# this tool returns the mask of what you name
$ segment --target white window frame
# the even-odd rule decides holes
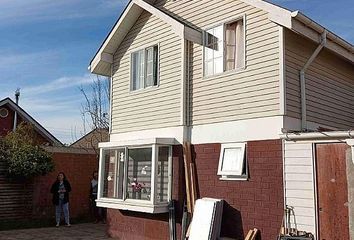
[[[203,32],[202,37],[203,47],[202,56],[203,54],[202,61],[202,70],[203,78],[210,78],[226,74],[231,74],[241,72],[245,70],[246,68],[246,23],[246,14],[245,14],[225,20],[217,24],[211,25],[206,27]],[[230,24],[230,23],[239,21],[240,20],[244,21],[243,22],[243,30],[244,34],[243,45],[243,66],[241,67],[226,71],[226,62],[225,58],[226,52],[226,43],[225,45],[226,33],[225,28],[226,24]],[[205,48],[206,42],[205,37],[205,33],[209,30],[217,27],[222,25],[223,27],[223,42],[224,40],[223,47],[223,71],[222,73],[218,73],[211,75],[206,75],[205,72],[205,56],[206,58]]]
[[[220,155],[219,159],[218,170],[217,175],[221,176],[220,180],[248,180],[248,169],[246,151],[246,143],[228,143],[226,144],[222,144],[221,147]],[[240,165],[241,170],[241,174],[237,172],[231,171],[223,171],[222,169],[224,162],[224,157],[225,149],[231,149],[234,148],[241,148],[241,159],[243,159]],[[242,170],[245,169],[245,171]]]
[[[155,88],[159,87],[160,82],[160,44],[158,43],[159,44],[147,45],[140,48],[136,49],[130,53],[130,79],[129,90],[132,94],[133,93],[141,91],[145,89]],[[146,79],[146,72],[147,61],[146,50],[150,48],[155,48],[153,47],[157,47],[157,58],[156,63],[157,67],[156,80],[156,85],[145,87]],[[134,54],[140,51],[144,51],[144,77],[142,87],[138,89],[133,89],[133,66],[134,68],[133,59],[133,54]]]
[[[172,145],[166,144],[149,144],[145,145],[120,146],[110,147],[106,147],[100,148],[99,169],[99,180],[97,201],[97,206],[102,207],[125,210],[150,213],[161,213],[168,212],[168,204],[172,197],[171,191],[172,185]],[[151,180],[151,194],[150,200],[131,199],[127,198],[127,178],[128,178],[127,174],[128,168],[127,159],[128,149],[148,148],[152,148]],[[104,171],[103,164],[104,166],[105,156],[104,151],[109,150],[116,150],[118,149],[125,149],[125,158],[123,182],[123,195],[122,199],[103,197]],[[168,183],[167,200],[163,202],[157,202],[157,181],[158,173],[157,169],[158,165],[158,147],[169,147],[168,166]],[[115,171],[114,187],[114,196],[116,196],[117,186],[117,174]],[[117,172],[117,166],[114,167]]]

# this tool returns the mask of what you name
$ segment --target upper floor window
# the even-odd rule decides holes
[[[245,53],[244,55],[245,48],[244,19],[242,19],[217,26],[213,28],[207,30],[204,34],[204,76],[210,76],[227,71],[244,68],[245,62]]]
[[[131,68],[131,90],[136,90],[141,89],[152,86],[156,86],[158,83],[158,47],[156,44],[155,46],[149,47],[132,53],[131,62],[132,67]]]

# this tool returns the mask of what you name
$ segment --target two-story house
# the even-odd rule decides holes
[[[187,1],[145,0],[131,0],[90,63],[91,73],[111,77],[111,116],[110,141],[99,145],[101,150],[98,206],[108,207],[109,229],[110,234],[121,239],[168,239],[167,203],[171,199],[176,199],[181,207],[184,201],[183,142],[191,142],[197,173],[197,183],[200,196],[225,199],[221,236],[242,239],[249,229],[259,228],[263,239],[275,239],[281,228],[285,205],[294,207],[296,227],[300,230],[310,231],[319,238],[319,230],[332,216],[324,216],[322,220],[319,212],[315,157],[316,141],[341,141],[351,137],[349,131],[354,125],[354,46],[299,12],[293,12],[261,0]],[[179,218],[182,210],[180,206],[176,211]],[[348,221],[342,227],[349,230]],[[339,239],[348,239],[346,234]],[[324,136],[323,130],[329,131]]]

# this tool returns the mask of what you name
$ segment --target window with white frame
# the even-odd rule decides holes
[[[172,147],[163,145],[153,145],[130,147],[125,147],[102,149],[100,161],[100,176],[99,180],[100,188],[98,195],[98,205],[121,209],[146,212],[163,212],[167,211],[167,206],[170,196],[169,177],[171,174]]]
[[[204,32],[204,76],[210,76],[221,73],[227,71],[235,70],[244,68],[245,64],[245,37],[244,18],[223,24],[217,26],[209,29]]]
[[[220,154],[218,170],[218,175],[220,175],[222,179],[233,179],[246,180],[248,177],[248,171],[245,151],[246,149],[246,143],[233,143],[231,144],[222,144]]]
[[[132,53],[131,58],[131,90],[136,90],[158,85],[158,47],[156,44],[155,46],[149,47]]]

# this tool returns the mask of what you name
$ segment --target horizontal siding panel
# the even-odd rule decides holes
[[[312,181],[313,181],[313,177],[312,174],[308,173],[310,174],[300,173],[290,173],[286,174],[286,177],[287,181],[298,181],[299,179],[303,179],[302,180],[307,182]]]
[[[314,208],[314,202],[313,200],[298,198],[287,198],[286,201],[287,201],[287,205],[294,207],[295,209],[300,208]],[[300,223],[300,221],[303,224],[307,224],[307,222],[302,222],[297,218],[297,222]]]
[[[349,63],[344,61],[327,50],[322,50],[320,54],[310,66],[306,73],[307,113],[307,120],[324,126],[333,127],[342,130],[346,130],[354,126],[354,105],[352,104],[354,100],[354,67]],[[299,36],[289,31],[286,31],[286,59],[287,93],[288,115],[294,117],[301,118],[301,112],[299,76],[299,72],[313,52],[317,46],[306,39]]]
[[[285,153],[285,157],[288,158],[307,158],[311,159],[312,157],[312,150],[298,150],[294,149],[296,150],[286,150]]]
[[[193,73],[190,93],[191,105],[191,113],[193,125],[212,123],[235,120],[278,115],[279,109],[279,28],[268,19],[268,14],[260,9],[248,5],[241,1],[204,1],[202,5],[197,1],[179,2],[167,1],[158,1],[154,4],[164,10],[169,12],[182,19],[187,19],[189,23],[197,28],[204,29],[231,19],[236,16],[240,16],[246,12],[246,70],[240,72],[226,73],[216,76],[205,78],[203,76],[203,48],[197,44],[193,44],[192,50],[192,63],[190,68]]]
[[[312,162],[311,160],[310,162],[308,157],[287,157],[286,166],[312,166]]]
[[[312,144],[308,144],[308,143],[306,144],[287,142],[284,147],[285,151],[290,150],[305,150],[312,151]]]
[[[120,46],[114,56],[114,68],[116,71],[114,75],[113,82],[112,132],[119,133],[142,130],[151,128],[162,127],[170,127],[179,125],[180,104],[181,54],[181,40],[171,29],[171,27],[156,17],[144,11],[135,24],[129,32]],[[160,59],[159,64],[159,86],[132,92],[130,90],[130,63],[131,53],[153,44],[159,44],[159,55]]]
[[[304,184],[304,181],[300,180],[298,181],[286,181],[286,187],[287,191],[292,190],[309,190],[314,191],[314,186],[313,188],[312,182],[308,182]],[[309,184],[310,183],[312,184]]]
[[[288,198],[305,199],[309,199],[312,203],[313,201],[314,194],[313,189],[307,190],[304,189],[300,190],[295,190],[287,189],[287,196]]]
[[[311,165],[286,165],[285,168],[285,173],[288,174],[294,174],[298,173],[311,174],[313,173],[313,170]]]

